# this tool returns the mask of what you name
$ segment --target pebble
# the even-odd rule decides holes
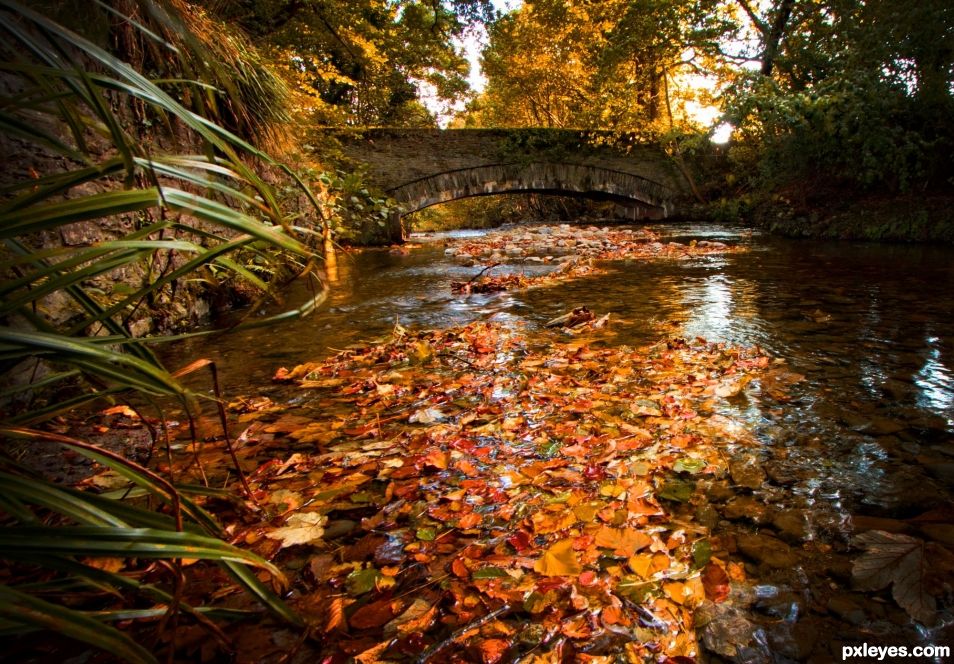
[[[737,546],[744,555],[757,562],[776,569],[796,566],[800,561],[799,557],[788,544],[777,538],[762,534],[740,534],[737,539]]]

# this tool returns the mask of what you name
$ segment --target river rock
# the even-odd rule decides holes
[[[786,568],[796,566],[800,561],[799,557],[788,544],[777,538],[762,534],[743,534],[738,536],[737,541],[738,548],[744,555],[757,562],[772,568]]]
[[[727,519],[735,521],[748,519],[760,524],[766,521],[767,506],[751,496],[745,495],[735,497],[728,501],[723,510],[723,514]]]
[[[878,436],[882,436],[895,434],[906,429],[907,425],[899,421],[883,417],[876,416],[864,425],[857,429],[863,433]]]
[[[808,534],[808,526],[804,510],[787,510],[780,513],[776,514],[772,520],[772,525],[778,530],[781,537],[789,542],[798,543],[804,541]]]
[[[756,489],[761,488],[765,480],[765,474],[760,465],[754,457],[739,457],[730,461],[729,468],[730,475],[734,483],[739,486],[751,489]]]
[[[863,608],[865,604],[865,597],[856,593],[844,593],[833,595],[829,600],[827,604],[827,608],[829,612],[850,623],[856,625],[861,625],[868,619]]]
[[[719,481],[713,481],[706,489],[706,494],[710,501],[719,503],[729,500],[735,496],[735,491],[729,486],[727,482],[721,480]]]
[[[823,632],[822,626],[818,620],[803,619],[793,624],[788,622],[780,622],[769,626],[767,633],[769,644],[773,652],[780,656],[796,661],[808,661],[814,650],[819,637]]]
[[[743,611],[727,603],[716,604],[706,600],[696,611],[694,618],[702,645],[708,650],[722,656],[738,661],[737,657],[753,643],[757,627],[748,619]]]

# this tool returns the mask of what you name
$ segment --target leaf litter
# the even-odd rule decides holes
[[[729,474],[724,447],[754,445],[744,428],[718,412],[720,402],[771,364],[760,350],[676,338],[642,348],[597,348],[592,335],[567,339],[553,331],[535,342],[516,328],[481,322],[440,331],[410,331],[398,326],[390,340],[344,351],[325,361],[277,371],[274,380],[296,386],[306,398],[282,409],[269,401],[235,403],[246,424],[241,452],[260,511],[231,528],[234,540],[297,574],[292,604],[307,618],[325,661],[546,662],[577,655],[583,661],[692,661],[698,655],[693,613],[702,606],[725,601],[733,581],[745,575],[693,513],[698,479]]]

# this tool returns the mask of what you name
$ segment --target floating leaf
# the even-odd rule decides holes
[[[416,535],[417,539],[424,541],[434,541],[437,535],[435,528],[431,527],[423,527],[416,530]]]
[[[380,627],[391,621],[394,616],[393,603],[392,599],[382,599],[363,606],[356,610],[349,620],[350,626],[356,629],[368,629]]]
[[[686,472],[692,474],[696,474],[703,470],[708,465],[705,460],[696,458],[684,457],[677,460],[673,466],[673,470],[676,472]]]
[[[708,539],[702,539],[696,541],[693,545],[692,553],[693,559],[693,566],[696,568],[702,568],[710,561],[712,553],[711,545]]]
[[[688,502],[691,498],[695,487],[693,483],[675,478],[671,478],[664,483],[662,487],[657,493],[658,497],[678,502]]]
[[[705,593],[705,597],[716,603],[720,603],[728,597],[730,590],[730,580],[726,572],[722,566],[710,561],[703,569],[701,579]]]
[[[628,557],[633,556],[637,551],[650,545],[653,541],[649,536],[633,528],[614,528],[607,526],[602,526],[595,534],[595,543],[598,547],[611,549],[617,555]]]
[[[564,539],[550,546],[536,562],[534,568],[537,572],[546,576],[576,576],[582,571],[582,567],[573,548],[573,539]]]

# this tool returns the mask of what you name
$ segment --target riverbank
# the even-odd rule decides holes
[[[716,219],[736,215],[745,223],[783,237],[910,243],[923,242],[954,243],[954,195],[937,195],[869,196],[860,198],[849,195],[838,196],[831,194],[799,204],[784,196],[777,196],[753,205],[748,202],[726,202],[710,207],[706,216]]]

